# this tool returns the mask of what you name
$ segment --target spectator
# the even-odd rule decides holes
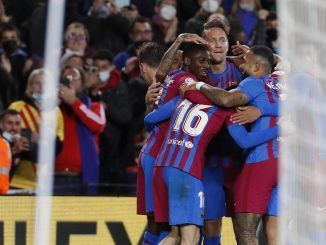
[[[6,139],[9,143],[11,148],[12,158],[12,167],[10,173],[11,181],[10,186],[16,188],[22,188],[26,189],[35,188],[36,180],[35,166],[37,154],[37,144],[31,136],[31,129],[21,129],[21,117],[17,111],[10,109],[3,111],[0,117],[0,128],[2,133],[2,137]]]
[[[80,55],[84,55],[87,47],[87,43],[89,40],[89,35],[88,31],[83,24],[76,22],[71,24],[66,28],[64,35],[64,48],[65,46],[64,54],[69,53],[76,52],[80,54]]]
[[[102,100],[106,109],[107,121],[106,127],[100,137],[100,153],[101,165],[100,178],[102,183],[113,183],[121,181],[122,176],[124,173],[126,165],[133,161],[128,143],[132,111],[131,110],[131,106],[128,99],[129,97],[127,84],[121,81],[120,74],[112,63],[112,53],[107,50],[99,50],[93,58],[94,60],[94,64],[98,69],[101,82],[100,88],[102,92]]]
[[[35,69],[29,76],[28,80],[25,94],[21,100],[13,102],[9,107],[9,108],[17,111],[21,117],[21,127],[25,133],[28,133],[28,137],[30,144],[30,149],[36,149],[28,156],[21,157],[22,160],[29,160],[26,162],[22,163],[20,167],[16,170],[23,176],[20,179],[28,180],[28,187],[35,187],[36,176],[35,175],[35,166],[37,153],[36,152],[37,146],[34,145],[37,143],[39,137],[41,116],[41,104],[42,100],[41,95],[43,91],[44,77],[45,69]],[[56,110],[58,117],[57,121],[56,138],[56,151],[57,155],[60,152],[64,135],[63,134],[63,120],[61,112],[58,107]],[[15,129],[16,132],[22,134],[19,129]],[[16,187],[20,187],[21,183],[16,185]]]
[[[155,10],[155,14],[152,19],[153,25],[153,29],[155,40],[159,43],[163,45],[170,46],[175,39],[178,33],[178,20],[176,16],[177,12],[176,4],[176,0],[157,0],[156,3]]]
[[[98,68],[100,80],[102,84],[99,89],[103,92],[109,89],[113,89],[116,88],[119,84],[121,80],[120,72],[116,69],[113,63],[113,57],[112,53],[108,50],[100,50],[94,55],[93,60],[94,66]]]
[[[142,17],[137,17],[132,23],[130,27],[130,36],[132,43],[128,48],[128,49],[124,51],[119,53],[115,56],[113,61],[117,69],[122,72],[123,80],[127,81],[131,78],[137,77],[140,73],[137,61],[136,53],[138,48],[142,46],[143,43],[150,42],[153,38],[152,25],[150,20],[146,18]]]
[[[208,19],[210,15],[215,13],[219,13],[223,14],[224,10],[220,7],[221,0],[198,0],[198,2],[201,6],[201,7],[194,16],[187,21],[185,25],[184,32],[197,34],[201,35],[203,28],[204,23],[207,22]]]
[[[55,168],[55,185],[54,194],[77,194],[96,193],[97,186],[91,186],[98,184],[99,164],[98,152],[96,138],[102,131],[105,125],[105,118],[104,109],[101,104],[92,102],[86,94],[84,89],[85,81],[85,76],[83,72],[77,68],[67,66],[62,71],[62,76],[69,80],[69,87],[61,83],[59,91],[59,97],[62,102],[60,106],[62,112],[65,127],[64,134],[63,149],[56,159]]]
[[[98,49],[107,49],[111,50],[114,54],[123,50],[128,46],[130,41],[128,33],[129,29],[130,21],[127,17],[124,16],[122,11],[115,5],[114,1],[100,0],[93,0],[91,8],[88,12],[88,16],[83,20],[83,22],[90,32],[91,39],[92,39],[90,44],[93,48]]]
[[[32,65],[30,59],[28,61],[27,52],[22,48],[20,38],[19,31],[14,25],[8,24],[2,27],[2,31],[0,35],[0,39],[2,48],[0,49],[1,59],[1,63],[6,72],[12,76],[14,82],[8,87],[7,95],[8,97],[8,103],[19,98],[24,94],[26,86],[26,81],[24,75],[30,70]]]
[[[61,57],[61,66],[62,68],[66,66],[70,66],[75,67],[83,70],[84,64],[83,56],[78,52],[69,52],[65,54]]]
[[[233,23],[236,22],[240,23],[244,32],[246,36],[245,43],[243,43],[248,45],[252,35],[254,29],[258,20],[258,13],[260,9],[261,11],[261,5],[260,0],[236,0],[233,5],[231,19],[232,19],[231,24],[231,30],[233,27]]]

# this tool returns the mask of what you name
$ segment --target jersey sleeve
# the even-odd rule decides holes
[[[258,78],[252,77],[248,77],[240,83],[237,89],[241,90],[247,97],[249,102],[255,98],[262,93],[266,92],[265,91],[263,84]]]
[[[212,102],[205,96],[200,92],[195,90],[188,90],[190,91],[186,91],[184,95],[184,98],[195,104],[212,105]]]
[[[106,122],[105,114],[103,106],[99,103],[92,103],[91,108],[89,108],[79,100],[77,100],[72,106],[73,111],[77,114],[78,117],[86,126],[93,134],[97,134],[101,133],[104,129]]]
[[[246,128],[243,126],[236,123],[233,123],[229,118],[228,121],[228,130],[230,134],[235,141],[241,148],[246,149],[257,146],[264,143],[269,141],[278,136],[278,132],[279,128],[278,126],[274,126],[274,127],[268,129],[255,132],[248,132]]]
[[[175,107],[177,104],[180,98],[181,97],[177,96],[167,103],[162,106],[158,109],[150,113],[146,116],[144,120],[145,126],[148,131],[150,131],[156,126],[154,125],[162,121],[169,119],[173,112]]]
[[[276,103],[258,103],[257,106],[261,112],[262,116],[278,116],[279,114],[279,103],[277,100]]]
[[[177,77],[176,82],[176,86],[180,87],[182,84],[192,82],[198,82],[197,78],[193,75],[190,73],[185,73],[181,74],[181,75]]]

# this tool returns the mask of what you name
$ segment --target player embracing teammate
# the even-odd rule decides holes
[[[226,53],[228,49],[228,29],[222,21],[214,20],[205,25],[204,31],[202,36],[210,47],[209,70],[201,71],[205,78],[187,75],[192,79],[183,79],[188,85],[182,90],[191,90],[195,88],[204,93],[207,97],[194,96],[186,92],[187,100],[180,100],[176,107],[169,105],[170,110],[158,110],[154,112],[158,115],[172,115],[170,125],[164,127],[170,129],[164,133],[167,137],[160,151],[156,157],[156,168],[161,169],[154,179],[154,187],[158,180],[160,186],[167,192],[171,191],[175,195],[169,193],[167,213],[171,216],[170,225],[176,225],[181,227],[181,241],[185,244],[192,244],[197,238],[197,232],[193,232],[202,223],[197,221],[183,223],[172,221],[183,213],[172,208],[174,204],[180,207],[177,193],[186,194],[182,189],[175,190],[178,185],[173,182],[169,186],[170,180],[182,180],[184,176],[198,182],[192,190],[198,194],[197,196],[192,193],[192,199],[180,201],[195,208],[206,205],[204,213],[200,211],[199,220],[205,212],[206,224],[204,228],[204,244],[218,244],[220,237],[220,219],[225,213],[225,201],[223,187],[228,187],[228,201],[231,205],[236,203],[235,228],[238,244],[254,244],[255,237],[253,233],[256,229],[261,216],[268,213],[267,207],[268,203],[272,206],[274,198],[270,198],[273,189],[273,195],[277,193],[276,182],[277,143],[275,135],[260,141],[258,145],[251,149],[243,170],[231,171],[226,177],[233,177],[225,186],[222,165],[232,166],[235,158],[234,162],[239,162],[240,154],[231,151],[226,154],[219,152],[217,148],[209,158],[214,167],[208,165],[203,176],[204,188],[200,187],[204,157],[204,151],[210,139],[218,130],[224,120],[234,127],[228,118],[234,111],[223,118],[215,115],[225,111],[218,107],[213,106],[213,103],[219,106],[226,107],[240,106],[248,103],[258,108],[252,107],[246,111],[238,113],[235,118],[242,118],[247,112],[247,117],[252,121],[260,117],[255,123],[250,126],[251,133],[258,133],[265,130],[271,130],[276,122],[278,101],[277,92],[271,84],[275,82],[270,75],[273,64],[273,57],[265,47],[255,47],[246,54],[243,68],[250,77],[240,83],[242,75],[233,63],[226,61]],[[178,38],[165,55],[160,65],[164,63],[164,69],[158,69],[157,77],[162,77],[171,63],[175,54],[181,43]],[[251,171],[256,171],[269,177],[268,185],[259,185],[261,189],[257,190],[256,178],[252,180]],[[188,65],[187,72],[196,72],[196,63],[205,62],[205,58],[201,59],[188,57]],[[206,126],[217,118],[214,130],[209,133],[210,137],[205,136],[205,140],[195,140],[206,133]],[[266,216],[266,226],[270,223],[271,231],[275,224],[267,218],[277,214],[271,210],[270,216]],[[240,84],[239,88],[230,92],[222,90],[230,86]],[[168,87],[177,80],[175,76],[162,86]],[[168,239],[162,240],[163,244],[170,244],[178,240],[172,238],[171,243]],[[236,136],[231,133],[232,137],[244,137],[240,130]],[[192,133],[198,127],[202,130],[198,135]],[[185,231],[189,224],[194,225],[189,232]],[[154,214],[158,221],[162,221],[158,213]],[[187,138],[181,138],[181,134],[175,135],[178,130]],[[190,152],[197,149],[202,149],[196,154]],[[187,63],[187,58],[184,54],[183,63]],[[213,85],[222,89],[215,89],[207,84]],[[196,83],[198,79],[207,83]],[[184,152],[188,152],[187,156],[181,156]],[[273,169],[273,173],[269,174],[269,168]],[[198,156],[192,159],[191,154]],[[255,139],[262,140],[259,135]],[[250,144],[250,136],[246,138]],[[186,159],[187,163],[179,163]],[[272,238],[267,240],[272,244]],[[207,124],[203,125],[206,117]],[[214,114],[213,110],[220,111]],[[171,75],[181,73],[178,71]],[[166,120],[164,125],[169,125]],[[194,171],[191,166],[196,166]],[[177,95],[177,91],[171,98]],[[192,238],[189,234],[195,234]],[[256,207],[255,203],[261,206]],[[164,97],[166,92],[162,92]],[[160,127],[155,127],[154,131]],[[158,207],[154,206],[154,211]],[[200,104],[203,108],[199,109]]]

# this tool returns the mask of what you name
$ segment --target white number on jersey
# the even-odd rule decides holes
[[[197,105],[192,108],[187,114],[187,111],[192,104],[189,100],[185,100],[179,105],[179,109],[181,106],[181,109],[178,114],[177,117],[176,121],[173,127],[173,130],[176,131],[180,130],[180,126],[183,121],[183,123],[182,130],[187,134],[194,137],[200,135],[208,122],[208,115],[203,111],[201,110],[206,109],[211,107],[213,106],[207,105]],[[196,117],[198,117],[197,122],[194,126],[191,126],[191,125],[193,121]]]

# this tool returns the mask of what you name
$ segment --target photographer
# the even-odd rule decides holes
[[[29,76],[25,93],[22,99],[23,100],[15,101],[8,107],[17,111],[21,117],[20,124],[23,131],[20,133],[29,139],[29,147],[31,147],[31,142],[33,142],[32,146],[38,142],[41,118],[41,96],[43,89],[44,77],[45,69],[36,69]],[[21,162],[15,172],[11,185],[18,188],[34,188],[36,179],[36,170],[37,147],[34,146],[33,154],[26,159],[26,163]],[[56,151],[57,155],[61,151],[63,138],[63,121],[62,114],[59,108],[56,108],[58,119],[57,118],[56,143]],[[19,147],[27,147],[26,141]],[[23,178],[15,178],[19,176],[23,176]]]
[[[30,129],[21,129],[21,118],[18,112],[12,109],[8,109],[1,114],[0,119],[0,127],[2,136],[10,145],[12,156],[12,166],[10,172],[10,176],[11,178],[15,175],[16,171],[21,172],[23,171],[26,172],[26,167],[28,168],[27,162],[21,163],[24,161],[36,162],[37,152],[37,146],[36,142],[32,142]],[[13,183],[14,187],[20,188],[18,187],[25,188],[18,184],[18,186],[14,184],[17,180],[16,175]],[[29,168],[33,170],[32,166]]]
[[[103,130],[105,126],[105,115],[103,106],[99,103],[95,103],[90,99],[85,91],[85,75],[82,70],[67,65],[61,72],[62,77],[61,81],[69,81],[60,84],[59,93],[59,97],[62,102],[60,106],[63,116],[65,128],[64,133],[64,139],[62,152],[57,156],[55,166],[55,186],[54,193],[58,195],[77,195],[89,193],[96,193],[96,187],[90,188],[93,185],[98,183],[99,173],[99,163],[98,148],[96,139]]]

